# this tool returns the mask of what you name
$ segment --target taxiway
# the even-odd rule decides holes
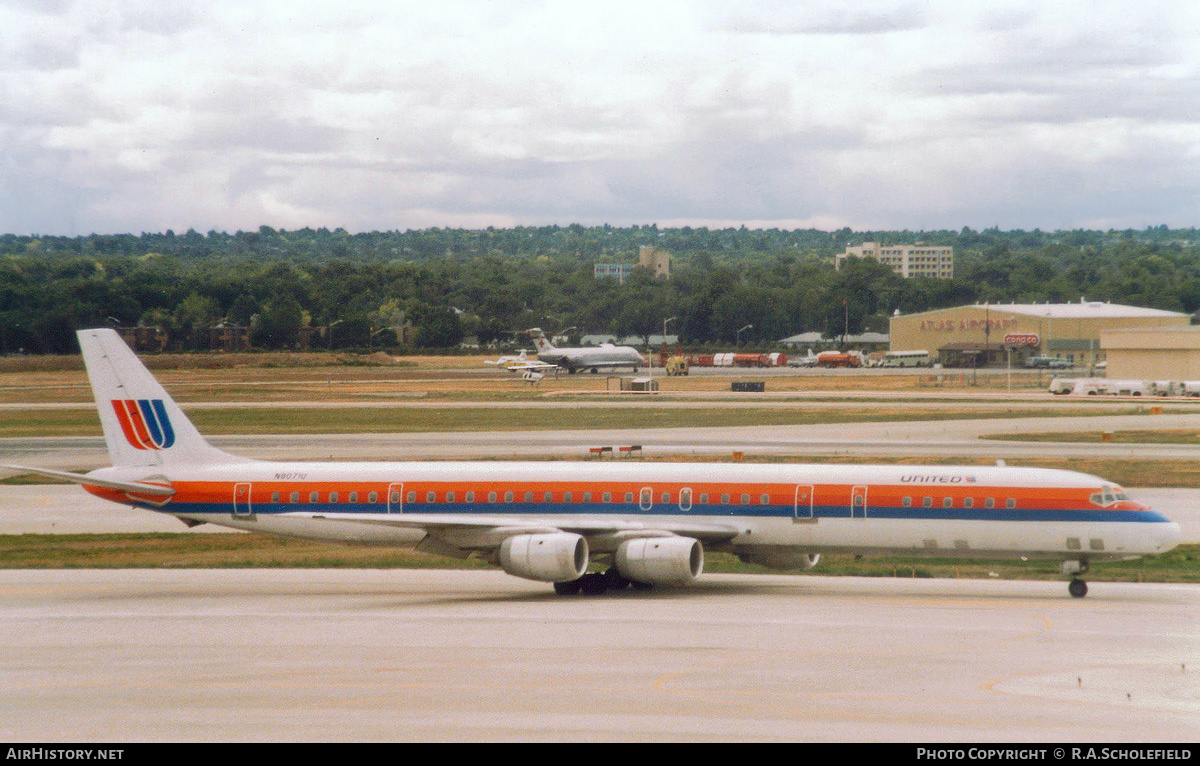
[[[1199,590],[1193,586],[1097,583],[1085,601],[1066,598],[1059,583],[764,576],[707,576],[696,588],[605,597],[555,598],[546,586],[490,572],[297,570],[0,571],[0,676],[0,739],[55,742],[151,741],[969,741],[1194,742],[1200,735]]]

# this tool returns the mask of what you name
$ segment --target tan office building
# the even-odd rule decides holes
[[[890,347],[892,351],[927,350],[933,359],[948,367],[1003,366],[1008,360],[1007,348],[1012,347],[1012,364],[1019,367],[1030,356],[1048,356],[1071,363],[1074,367],[1089,367],[1106,358],[1100,334],[1106,330],[1133,329],[1148,331],[1189,326],[1189,314],[1098,302],[1082,302],[1066,304],[979,304],[891,317],[890,323]]]
[[[845,252],[835,255],[835,268],[839,271],[847,257],[873,258],[891,267],[895,273],[904,278],[917,277],[925,277],[941,279],[953,279],[954,256],[952,247],[923,245],[919,243],[914,245],[887,245],[867,241],[860,246],[847,246]]]

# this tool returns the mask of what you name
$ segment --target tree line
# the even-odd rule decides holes
[[[380,329],[411,324],[419,348],[447,348],[473,337],[481,343],[511,339],[515,331],[535,326],[577,337],[590,333],[646,336],[668,330],[690,345],[767,347],[792,334],[815,330],[831,336],[872,330],[886,332],[888,316],[978,302],[1074,302],[1082,298],[1193,313],[1200,309],[1200,238],[1195,229],[1152,228],[1120,231],[998,231],[878,232],[574,226],[474,230],[435,229],[351,234],[343,230],[313,229],[200,234],[195,231],[71,237],[0,235],[0,353],[74,353],[74,330],[91,326],[156,326],[167,332],[171,351],[201,348],[204,329],[223,323],[250,328],[255,348],[289,348],[301,327],[331,328],[320,342],[332,348],[371,348],[392,339]],[[903,279],[872,259],[849,259],[840,271],[833,269],[834,254],[865,241],[951,245],[956,249],[954,279]],[[592,276],[595,263],[634,262],[643,244],[672,254],[672,278],[658,281],[639,269],[624,283]]]

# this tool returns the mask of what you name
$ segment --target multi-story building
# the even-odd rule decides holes
[[[670,254],[648,245],[639,248],[639,267],[650,269],[655,278],[670,279]]]
[[[889,266],[902,278],[923,277],[942,279],[953,279],[954,258],[953,248],[948,246],[932,246],[919,243],[910,245],[886,245],[874,242],[866,242],[859,246],[847,246],[846,251],[835,256],[835,267],[840,270],[845,259],[849,257],[873,258]]]
[[[670,255],[663,251],[657,250],[652,246],[642,246],[639,251],[639,259],[637,264],[594,264],[594,278],[616,278],[621,284],[631,275],[636,268],[645,268],[650,270],[655,278],[670,279]]]
[[[598,279],[605,278],[616,278],[618,282],[623,284],[626,279],[632,274],[633,270],[639,266],[636,264],[598,264],[594,264],[594,278]]]

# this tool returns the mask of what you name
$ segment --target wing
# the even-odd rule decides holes
[[[343,523],[425,530],[427,537],[417,548],[442,555],[464,557],[473,551],[493,551],[506,539],[516,535],[564,532],[577,534],[587,538],[591,549],[600,552],[612,551],[622,541],[639,538],[681,536],[695,538],[708,545],[723,543],[735,537],[739,531],[730,525],[697,523],[686,519],[677,521],[667,519],[651,524],[630,519],[587,519],[576,516],[514,517],[480,514],[369,514],[353,513],[292,512],[283,515],[294,518],[318,519]]]
[[[558,366],[553,364],[541,362],[528,362],[519,364],[509,364],[503,368],[510,372],[527,372],[532,371],[537,372],[544,371],[557,370]]]
[[[558,365],[551,364],[546,361],[526,361],[526,363],[506,366],[504,369],[510,372],[523,372],[529,370],[558,370]]]

